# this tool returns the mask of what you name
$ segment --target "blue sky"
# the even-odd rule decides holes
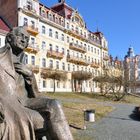
[[[72,7],[76,9],[77,8],[79,13],[81,14],[89,30],[93,31],[97,31],[96,30],[98,26],[99,31],[103,32],[103,33],[108,41],[109,51],[109,53],[113,55],[113,56],[117,56],[122,59],[123,59],[129,47],[131,46],[134,48],[135,54],[140,54],[140,0],[85,0],[66,0],[66,3]],[[57,3],[59,1],[57,0],[40,0],[42,3],[49,7]]]

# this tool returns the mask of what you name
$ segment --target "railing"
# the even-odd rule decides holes
[[[84,35],[82,35],[78,32],[74,30],[70,29],[65,29],[65,32],[73,36],[74,37],[79,38],[77,39],[82,39],[83,41],[87,41],[88,40],[86,36]]]
[[[79,51],[83,53],[86,53],[86,47],[84,47],[80,45],[72,43],[70,43],[69,46],[69,48],[74,50]]]
[[[74,56],[68,55],[67,57],[67,61],[73,63],[81,65],[88,66],[89,64],[90,63],[86,60],[82,58],[79,58]]]
[[[38,28],[31,25],[30,26],[26,25],[25,27],[27,31],[33,35],[37,36],[35,35],[39,34]]]
[[[103,59],[106,61],[110,60],[109,59],[109,57],[110,56],[107,55],[103,56]]]
[[[39,65],[35,65],[27,64],[26,66],[31,69],[34,73],[38,73],[39,71]]]
[[[27,11],[29,11],[35,13],[36,13],[36,10],[31,6],[26,5],[22,7],[24,8],[23,9]]]
[[[29,44],[27,48],[25,48],[25,51],[29,53],[34,53],[35,54],[39,52],[39,46],[36,44]]]
[[[49,18],[47,15],[48,14],[43,14],[45,13],[41,14],[40,15],[41,19],[46,22],[52,26],[59,28],[63,28],[64,30],[64,26],[65,26],[63,22],[63,24],[54,20]]]
[[[58,59],[62,59],[64,56],[64,54],[63,53],[52,50],[48,50],[47,53],[47,57],[50,57]]]
[[[100,67],[100,63],[97,63],[93,62],[89,65],[94,68],[99,68]]]

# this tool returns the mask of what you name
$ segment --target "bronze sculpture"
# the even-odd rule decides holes
[[[23,50],[28,46],[29,39],[29,35],[26,30],[22,27],[14,27],[11,32],[7,34],[6,39],[6,45],[2,48],[0,48],[0,140],[34,140],[38,139],[38,140],[42,138],[42,136],[46,136],[48,140],[74,140],[71,133],[67,122],[61,106],[59,102],[53,99],[48,99],[44,97],[38,96],[38,92],[34,75],[31,70],[30,70],[22,63],[24,56]]]

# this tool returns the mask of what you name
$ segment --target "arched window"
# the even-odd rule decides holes
[[[42,58],[42,67],[46,67],[46,59],[44,58]]]

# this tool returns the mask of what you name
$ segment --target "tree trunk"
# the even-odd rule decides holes
[[[53,79],[54,83],[54,89],[53,93],[55,93],[55,89],[56,91],[55,86],[55,79]]]
[[[81,90],[80,92],[82,93],[82,85],[83,81],[81,79],[80,83],[81,87],[80,91]]]

